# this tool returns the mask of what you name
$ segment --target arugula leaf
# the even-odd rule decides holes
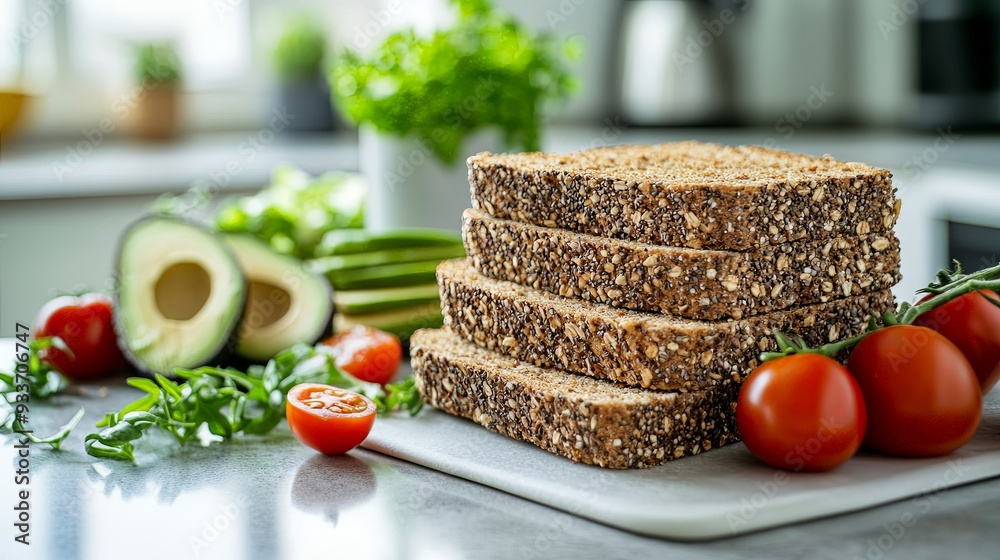
[[[422,405],[412,379],[386,387],[388,394],[379,385],[362,381],[338,369],[332,349],[326,346],[296,345],[282,352],[263,366],[251,366],[246,373],[230,368],[207,367],[175,370],[175,374],[185,381],[180,384],[159,374],[152,380],[144,378],[129,378],[128,384],[146,393],[143,397],[129,404],[117,413],[108,413],[97,426],[105,430],[87,435],[84,448],[91,456],[134,461],[134,445],[146,431],[156,425],[172,435],[180,445],[184,445],[204,429],[223,440],[228,440],[239,434],[262,434],[274,429],[285,416],[285,402],[288,391],[297,384],[310,382],[332,385],[362,394],[376,402],[380,414],[405,409],[412,415],[417,413]]]
[[[393,384],[386,385],[387,394],[383,397],[379,397],[374,400],[380,414],[385,414],[398,410],[405,409],[411,416],[415,416],[423,407],[419,392],[416,387],[414,378],[411,376],[403,381]]]
[[[16,373],[8,373],[0,372],[0,394],[9,405],[19,392],[16,387],[27,382],[28,388],[27,394],[30,399],[46,399],[63,391],[70,384],[66,378],[40,359],[40,353],[47,348],[56,348],[71,354],[70,350],[59,337],[46,337],[30,341],[28,345],[27,373],[22,373],[19,380]]]
[[[57,432],[51,436],[45,437],[39,437],[35,436],[31,433],[25,433],[25,427],[15,417],[12,423],[12,428],[13,432],[24,436],[33,443],[50,445],[52,449],[58,451],[62,443],[69,435],[85,414],[85,409],[81,408],[71,419],[70,421],[57,430]]]

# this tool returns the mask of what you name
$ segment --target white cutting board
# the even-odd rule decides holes
[[[638,533],[682,540],[702,540],[723,537],[857,510],[912,497],[916,511],[923,511],[930,498],[920,495],[1000,475],[1000,389],[987,396],[982,424],[972,441],[958,451],[945,457],[925,459],[900,459],[863,454],[827,473],[784,473],[761,464],[740,444],[734,444],[644,470],[613,470],[579,464],[524,443],[491,432],[470,421],[427,409],[416,418],[401,416],[379,418],[364,447],[469,480],[596,521]]]

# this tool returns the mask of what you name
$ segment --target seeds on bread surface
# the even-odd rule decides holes
[[[823,240],[807,240],[740,252],[675,248],[605,238],[492,217],[484,211],[467,210],[463,217],[463,235],[467,253],[476,269],[488,276],[543,290],[560,296],[602,303],[622,308],[655,312],[703,320],[738,319],[798,306],[820,303],[887,289],[899,282],[899,242],[892,232]]]
[[[703,142],[682,142],[647,146],[624,146],[594,149],[565,155],[536,153],[501,155],[482,153],[468,159],[473,208],[485,210],[493,216],[600,236],[661,245],[707,249],[743,250],[805,239],[823,239],[890,232],[900,213],[889,171],[851,162],[840,162],[830,157],[814,157],[757,147],[727,147]]]
[[[655,393],[525,364],[503,355],[480,349],[443,330],[417,331],[412,340],[412,360],[416,385],[426,403],[447,413],[468,418],[493,431],[537,446],[575,461],[611,468],[646,468],[736,441],[734,390],[722,387],[687,393]]]
[[[818,345],[848,337],[863,331],[869,318],[893,307],[893,295],[885,290],[735,321],[695,321],[658,314],[637,312],[557,296],[507,281],[495,280],[481,275],[465,260],[446,261],[437,267],[445,325],[456,335],[483,348],[542,367],[554,368],[642,388],[685,391],[738,383],[757,365],[760,352],[776,350],[773,329],[804,337],[809,344]]]

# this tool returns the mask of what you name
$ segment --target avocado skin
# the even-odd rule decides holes
[[[314,336],[301,343],[314,344],[333,335],[333,318],[338,309],[334,299],[334,289],[326,276],[317,272],[307,265],[307,263],[291,255],[280,254],[281,258],[294,260],[301,269],[315,280],[324,290],[324,299],[331,303],[320,330],[316,332]],[[229,348],[233,361],[242,365],[259,364],[267,363],[268,359],[254,359],[240,354],[237,347],[239,338],[239,326],[237,326],[237,335],[233,339]],[[243,238],[261,246],[261,250],[274,252],[270,245],[250,233],[233,233],[223,232],[218,235],[225,246],[228,238]],[[235,259],[235,252],[231,251]],[[249,307],[244,303],[244,308]]]
[[[329,271],[323,268],[323,261],[311,261],[310,266],[313,271],[324,274],[330,282],[335,290],[347,290],[395,287],[424,284],[436,281],[436,268],[441,260],[431,260],[421,262],[398,264],[390,264],[365,268],[346,270],[335,270]]]
[[[158,373],[173,379],[179,379],[172,371],[157,371],[149,367],[132,353],[126,342],[121,317],[120,294],[120,277],[122,252],[129,233],[138,226],[155,221],[169,222],[198,229],[207,233],[215,239],[234,268],[239,271],[243,281],[242,296],[236,313],[231,324],[219,331],[220,337],[216,352],[201,364],[184,366],[188,368],[207,366],[221,366],[230,362],[235,355],[235,349],[238,337],[238,328],[242,321],[245,312],[248,289],[246,279],[242,272],[234,255],[216,235],[212,230],[192,220],[173,216],[151,214],[139,218],[128,225],[120,237],[116,252],[113,279],[114,286],[113,295],[114,304],[113,321],[118,346],[129,364],[140,374],[151,378]]]
[[[402,229],[386,232],[376,233],[363,230],[349,230],[335,230],[327,233],[316,249],[316,256],[347,255],[387,250],[394,250],[410,248],[420,248],[462,246],[461,236],[449,230],[423,229]]]

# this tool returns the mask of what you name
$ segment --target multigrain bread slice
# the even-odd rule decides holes
[[[656,312],[702,320],[739,318],[889,289],[899,281],[899,243],[892,232],[825,240],[805,240],[741,252],[677,248],[611,239],[491,217],[482,210],[467,210],[463,217],[463,234],[467,253],[480,273],[565,296],[631,309]]]
[[[550,369],[540,368],[475,346],[444,330],[419,330],[411,339],[411,354],[416,386],[426,404],[450,414],[470,419],[492,431],[526,442],[573,460],[609,468],[644,468],[720,446],[737,440],[735,425],[735,387],[720,387],[694,392],[657,392],[629,387]]]
[[[889,171],[861,164],[840,162],[828,157],[814,157],[758,147],[725,147],[712,143],[682,142],[647,146],[622,146],[588,150],[567,155],[535,153],[503,155],[481,153],[468,159],[473,207],[487,210],[493,216],[600,236],[661,245],[711,249],[743,250],[804,239],[825,239],[891,231],[900,211]]]
[[[760,352],[777,349],[772,335],[775,329],[802,336],[814,346],[863,332],[869,318],[893,307],[893,296],[888,289],[823,304],[796,308],[737,321],[699,322],[656,314],[635,312],[560,297],[509,282],[490,279],[476,272],[466,260],[444,261],[437,271],[446,326],[458,336],[480,346],[538,366],[557,368],[629,385],[655,389],[687,391],[718,385],[738,384],[757,365]]]

